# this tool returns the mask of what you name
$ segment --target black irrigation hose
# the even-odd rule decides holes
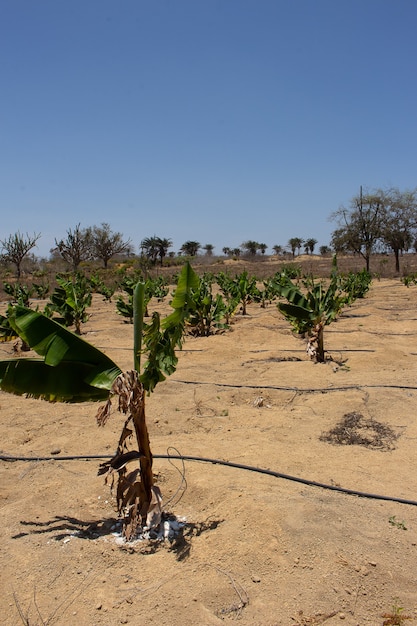
[[[345,494],[369,499],[373,499],[394,502],[413,506],[417,506],[417,501],[401,498],[358,491],[318,482],[262,468],[216,459],[186,455],[161,455],[155,454],[152,458],[161,459],[172,459],[202,462],[236,468],[259,473],[295,482],[309,486],[313,486]],[[61,460],[88,460],[109,459],[109,455],[67,456],[19,457],[18,456],[0,455],[0,460],[12,462],[17,461],[38,461]]]
[[[263,389],[283,391],[290,391],[300,393],[322,393],[340,391],[379,388],[394,389],[417,390],[417,386],[406,385],[366,384],[349,385],[338,387],[312,388],[289,387],[285,386],[265,385],[238,384],[236,383],[224,383],[205,381],[192,381],[176,379],[172,379],[169,381],[184,384],[207,385],[213,385],[219,387],[258,389]]]

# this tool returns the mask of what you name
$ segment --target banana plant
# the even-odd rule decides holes
[[[11,326],[9,319],[9,315],[10,311],[13,311],[13,305],[9,304],[6,316],[0,315],[0,342],[9,342],[19,337],[18,336]]]
[[[372,278],[371,274],[365,269],[358,272],[350,272],[345,276],[339,276],[339,283],[340,289],[346,293],[347,304],[352,304],[357,299],[364,298],[370,287],[371,286]]]
[[[129,319],[129,323],[133,323],[134,311],[133,301],[135,288],[138,283],[144,282],[145,286],[144,300],[145,306],[145,316],[148,316],[148,307],[151,297],[151,293],[149,288],[150,278],[145,283],[142,275],[137,276],[125,276],[120,284],[120,288],[127,294],[127,300],[121,295],[118,296],[116,303],[116,309],[118,314]]]
[[[152,392],[157,384],[175,371],[177,363],[176,349],[181,347],[192,291],[198,284],[198,277],[187,262],[181,271],[171,305],[174,311],[162,320],[155,311],[150,324],[144,324],[144,283],[138,283],[135,288],[134,299],[133,371],[124,372],[105,354],[57,322],[40,313],[17,305],[7,319],[15,333],[27,342],[39,358],[18,358],[0,361],[0,389],[6,392],[57,402],[105,401],[97,413],[98,425],[104,425],[110,416],[114,396],[118,396],[118,409],[127,416],[120,437],[116,453],[112,459],[100,466],[99,474],[118,474],[116,495],[119,514],[123,523],[123,535],[128,540],[134,537],[138,527],[154,528],[160,524],[162,510],[162,500],[160,490],[154,483],[152,468],[152,456],[145,416],[145,394]],[[139,461],[139,466],[128,473],[127,466],[131,461]],[[131,440],[136,437],[137,449],[130,450]],[[143,354],[146,358],[143,367],[141,363]]]
[[[193,291],[192,300],[192,308],[188,323],[190,327],[190,332],[196,336],[208,336],[214,332],[222,330],[228,329],[229,325],[226,321],[226,305],[222,297],[219,293],[214,296],[212,288],[212,280],[210,276],[205,275],[200,278],[198,287]]]
[[[220,288],[225,296],[228,300],[236,303],[236,307],[240,302],[241,306],[242,315],[247,315],[247,305],[255,299],[260,297],[259,291],[256,285],[256,276],[249,276],[247,271],[245,270],[240,274],[233,278],[224,273],[219,273],[216,279]]]
[[[98,273],[90,275],[89,281],[92,291],[99,294],[103,295],[103,300],[110,302],[115,292],[116,288],[115,284],[110,286],[106,285],[101,277]]]
[[[313,284],[305,295],[300,290],[289,278],[286,284],[281,287],[280,295],[286,298],[288,302],[280,302],[276,305],[280,311],[292,325],[297,332],[308,335],[307,354],[317,362],[325,362],[324,337],[324,328],[336,319],[345,303],[345,299],[338,286],[337,276],[334,275],[327,290],[322,283]]]
[[[12,297],[14,302],[20,305],[29,306],[30,299],[34,292],[34,287],[18,283],[13,284],[5,282],[3,286],[5,293]]]
[[[77,273],[74,277],[68,279],[57,275],[56,279],[58,284],[54,291],[50,296],[50,301],[45,308],[45,313],[50,317],[56,312],[59,316],[56,320],[67,326],[75,325],[75,333],[81,335],[81,324],[87,322],[89,318],[87,308],[91,306],[92,300],[92,295],[91,284],[85,275],[81,273]]]
[[[33,289],[35,290],[36,294],[39,299],[44,299],[48,295],[50,288],[50,286],[48,282],[43,282],[38,284],[34,283],[33,284]]]

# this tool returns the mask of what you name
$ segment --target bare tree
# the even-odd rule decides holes
[[[339,228],[332,234],[332,245],[336,251],[345,250],[358,253],[362,256],[366,264],[366,270],[369,272],[371,254],[382,235],[383,214],[384,206],[383,197],[381,192],[368,192],[363,195],[361,186],[359,195],[352,198],[350,208],[341,207],[339,210],[332,214],[331,219],[336,220],[339,224]]]
[[[382,223],[382,239],[387,246],[394,252],[396,273],[400,271],[400,265],[399,258],[401,253],[408,250],[412,245],[414,235],[417,224],[417,190],[407,191],[402,192],[397,188],[393,188],[386,191],[380,191],[383,201],[384,207]]]
[[[59,241],[55,239],[56,248],[51,249],[51,253],[58,253],[67,263],[71,264],[73,271],[76,272],[81,262],[90,259],[92,255],[92,235],[91,228],[83,229],[80,228],[80,224],[77,224],[74,230],[68,229],[66,238]]]
[[[21,276],[21,269],[22,261],[26,256],[36,245],[41,235],[35,233],[31,236],[26,233],[26,236],[22,234],[19,231],[4,240],[0,240],[0,245],[2,249],[2,255],[4,260],[13,264],[16,266],[18,280]]]
[[[112,232],[108,223],[102,223],[100,227],[94,226],[92,229],[92,249],[94,257],[103,261],[104,268],[108,268],[108,262],[114,255],[122,253],[130,253],[132,249],[131,239],[124,241],[122,234],[118,232],[114,233]]]

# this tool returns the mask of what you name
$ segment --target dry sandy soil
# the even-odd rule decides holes
[[[0,462],[1,482],[0,622],[4,624],[109,626],[114,624],[213,625],[236,621],[243,626],[355,625],[417,624],[417,423],[415,411],[417,395],[417,287],[405,288],[399,280],[384,279],[373,283],[368,296],[348,309],[324,332],[329,361],[316,366],[306,357],[302,340],[294,336],[274,304],[264,309],[253,303],[246,318],[237,314],[230,332],[206,338],[187,337],[175,375],[160,385],[147,401],[147,416],[154,455],[179,454],[212,458],[299,477],[301,482],[229,466],[193,461],[179,462],[155,457],[154,468],[168,510],[187,521],[177,543],[119,545],[114,534],[115,513],[113,496],[97,472],[98,460],[59,460],[64,455],[113,455],[123,420],[116,412],[104,429],[95,425],[96,404],[58,405],[0,394],[1,455],[54,456],[54,460]],[[117,315],[114,303],[105,303],[97,295],[89,321],[84,327],[84,338],[99,346],[124,369],[132,368],[132,328]],[[1,344],[1,359],[13,353],[11,344]],[[324,486],[368,493],[364,498]],[[331,429],[338,429],[340,443],[331,438]]]

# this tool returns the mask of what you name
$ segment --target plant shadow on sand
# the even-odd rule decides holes
[[[69,516],[62,516],[56,515],[51,520],[43,522],[37,521],[27,521],[21,520],[20,524],[29,529],[12,536],[11,539],[19,539],[31,535],[50,533],[54,541],[60,541],[74,537],[79,539],[96,540],[111,535],[118,536],[121,525],[120,520],[113,518],[96,521],[85,521]],[[208,531],[215,530],[224,520],[210,518],[202,522],[191,523],[185,522],[172,540],[148,539],[141,539],[123,542],[118,544],[121,549],[131,552],[139,552],[145,554],[152,554],[161,548],[167,548],[175,553],[178,561],[186,559],[190,555],[192,539]]]
[[[12,539],[19,539],[29,535],[51,533],[54,540],[60,541],[72,535],[82,539],[97,539],[104,536],[109,535],[115,530],[117,523],[117,518],[109,518],[104,520],[94,521],[85,521],[69,516],[56,515],[50,520],[44,522],[38,521],[29,521],[21,520],[20,524],[28,528],[26,532],[24,531],[12,536]]]

